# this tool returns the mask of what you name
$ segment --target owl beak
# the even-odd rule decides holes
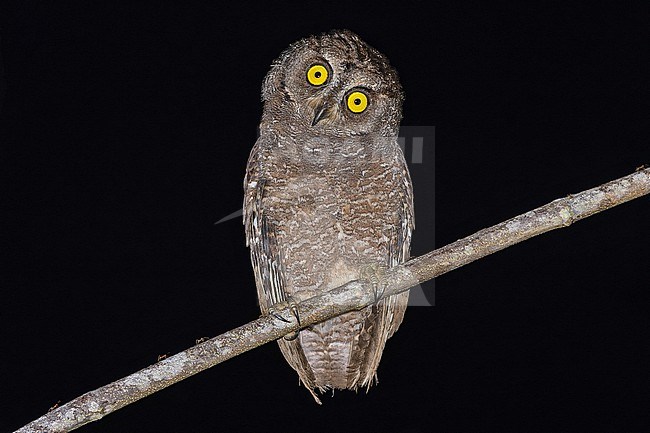
[[[326,115],[328,110],[328,106],[324,103],[317,107],[314,118],[313,119],[311,124],[312,128],[314,126],[323,119]]]

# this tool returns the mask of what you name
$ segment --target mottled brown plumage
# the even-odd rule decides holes
[[[407,167],[397,141],[403,96],[397,75],[384,56],[348,31],[334,31],[295,42],[273,63],[261,89],[264,105],[259,137],[250,155],[245,181],[244,219],[247,243],[250,247],[261,311],[266,315],[271,305],[292,298],[299,301],[352,280],[367,277],[379,269],[393,266],[408,259],[413,221],[412,188]],[[377,305],[349,313],[303,329],[293,341],[279,340],[281,351],[302,382],[316,398],[314,390],[369,388],[376,379],[376,372],[386,340],[396,331],[403,318],[408,296],[407,292],[381,301]],[[364,94],[367,98],[367,109],[359,112]],[[318,66],[315,78],[311,77],[314,65]]]

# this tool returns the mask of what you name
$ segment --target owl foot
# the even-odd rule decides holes
[[[289,296],[285,301],[277,304],[269,308],[269,314],[278,319],[286,323],[290,323],[290,320],[288,320],[279,314],[276,310],[279,307],[284,307],[286,303],[295,318],[299,327],[301,327],[301,323],[300,318],[298,311],[297,304],[292,297]],[[298,330],[284,336],[284,340],[291,341],[296,339],[300,331]]]
[[[386,273],[386,268],[380,265],[376,264],[369,264],[369,265],[362,267],[360,271],[360,275],[361,279],[367,280],[372,284],[374,295],[374,303],[377,304],[381,299],[384,293],[385,289],[385,285],[381,282]]]

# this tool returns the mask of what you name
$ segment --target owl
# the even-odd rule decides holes
[[[356,279],[378,277],[383,270],[409,259],[411,236],[414,227],[412,186],[407,166],[397,141],[403,95],[397,74],[385,56],[347,29],[305,38],[292,44],[272,64],[262,86],[263,111],[258,138],[250,154],[244,184],[244,225],[252,262],[261,312],[268,315],[275,303],[301,301]],[[368,389],[377,379],[376,372],[386,343],[402,322],[408,299],[407,292],[381,300],[373,305],[304,328],[292,337],[278,340],[282,354],[318,403],[317,393],[338,389]]]

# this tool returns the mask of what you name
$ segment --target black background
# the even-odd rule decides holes
[[[425,227],[432,229],[434,200],[437,247],[545,203],[625,175],[650,160],[648,109],[648,13],[640,8],[570,8],[566,6],[453,6],[401,2],[391,10],[374,5],[303,2],[292,5],[227,6],[211,1],[92,5],[82,2],[20,2],[0,9],[0,39],[6,89],[0,126],[2,197],[2,317],[1,432],[15,429],[44,413],[58,401],[64,402],[192,345],[196,338],[215,335],[258,317],[253,277],[239,219],[214,226],[214,222],[241,207],[243,174],[261,112],[258,89],[271,61],[293,40],[333,28],[349,28],[387,55],[400,74],[406,94],[403,124],[436,126],[435,166],[430,158],[413,168],[416,208],[415,256],[432,249]],[[436,279],[436,307],[410,308],[399,332],[388,344],[379,371],[380,384],[368,393],[339,392],[317,407],[273,344],[251,351],[80,429],[84,432],[338,431],[578,431],[647,431],[650,256],[650,200],[646,197],[511,248]]]

